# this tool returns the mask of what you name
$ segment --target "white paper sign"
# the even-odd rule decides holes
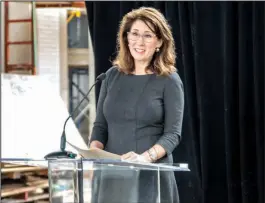
[[[67,109],[63,101],[57,91],[53,87],[48,77],[42,76],[29,76],[9,74],[1,74],[1,103],[2,107],[1,116],[1,133],[2,139],[1,154],[2,158],[22,158],[43,159],[45,155],[51,152],[60,150],[60,139],[62,132],[64,123],[69,114]],[[85,144],[72,119],[67,122],[66,131],[67,141],[80,148],[87,149],[87,145]],[[76,153],[76,150],[67,144],[66,149]]]

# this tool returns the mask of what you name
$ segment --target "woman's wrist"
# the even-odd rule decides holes
[[[148,151],[145,152],[141,155],[144,156],[147,161],[151,163],[152,161],[150,156],[149,155]]]
[[[158,155],[154,147],[153,147],[148,150],[148,154],[152,162],[156,162],[158,159]]]
[[[104,145],[100,142],[96,140],[92,141],[90,144],[90,148],[93,148],[104,149]]]
[[[151,148],[142,154],[148,161],[152,163],[157,161],[158,159],[158,155],[155,149],[153,147]]]

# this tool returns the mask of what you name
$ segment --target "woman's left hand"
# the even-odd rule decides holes
[[[152,161],[149,158],[142,154],[142,155],[136,153],[132,151],[130,152],[129,152],[125,154],[122,155],[121,158],[122,161],[140,162],[150,163]]]

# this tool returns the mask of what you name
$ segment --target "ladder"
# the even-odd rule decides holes
[[[33,22],[34,10],[33,6],[36,5],[32,2],[30,2],[31,6],[31,18],[27,19],[10,19],[9,16],[9,3],[11,2],[5,1],[5,9],[4,7],[5,13],[5,73],[10,73],[14,71],[25,71],[29,72],[33,75],[36,75],[36,70],[34,57],[34,24]],[[31,39],[27,41],[10,41],[9,26],[9,25],[13,23],[31,23],[30,27]],[[16,46],[23,45],[28,45],[32,47],[30,47],[31,53],[31,62],[25,63],[16,64],[12,64],[9,62],[11,53],[10,52],[10,45]],[[28,48],[27,50],[24,51],[28,51]]]

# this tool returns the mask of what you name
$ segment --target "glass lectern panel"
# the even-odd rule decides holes
[[[159,203],[170,202],[166,199],[171,197],[169,191],[171,188],[164,184],[174,180],[174,171],[189,171],[187,164],[173,164],[169,165],[126,162],[109,160],[79,159],[67,159],[45,160],[36,160],[22,159],[18,160],[10,159],[1,159],[1,162],[11,163],[23,165],[30,165],[48,169],[49,195],[50,203],[133,203]],[[5,170],[1,170],[3,174]]]
[[[85,161],[83,164],[83,183],[84,202],[99,203],[138,203],[142,202],[149,203],[147,202],[153,203],[158,202],[158,198],[160,193],[158,174],[159,176],[159,170],[135,167],[132,165],[128,166],[124,165],[119,165],[104,163],[93,162]],[[151,191],[151,195],[148,191],[147,190]]]
[[[49,186],[50,202],[55,203],[68,203],[79,202],[78,185],[78,162],[74,161],[52,161],[50,162],[49,163],[49,169],[48,173],[49,177]]]
[[[173,171],[185,171],[185,168],[180,167],[155,164],[145,164],[103,160],[83,160],[75,161],[69,160],[59,160],[49,161],[50,194],[50,199],[51,203],[75,202],[86,203],[150,203],[167,202],[167,194],[163,192],[161,184],[165,181],[169,181],[171,175],[174,176]]]

